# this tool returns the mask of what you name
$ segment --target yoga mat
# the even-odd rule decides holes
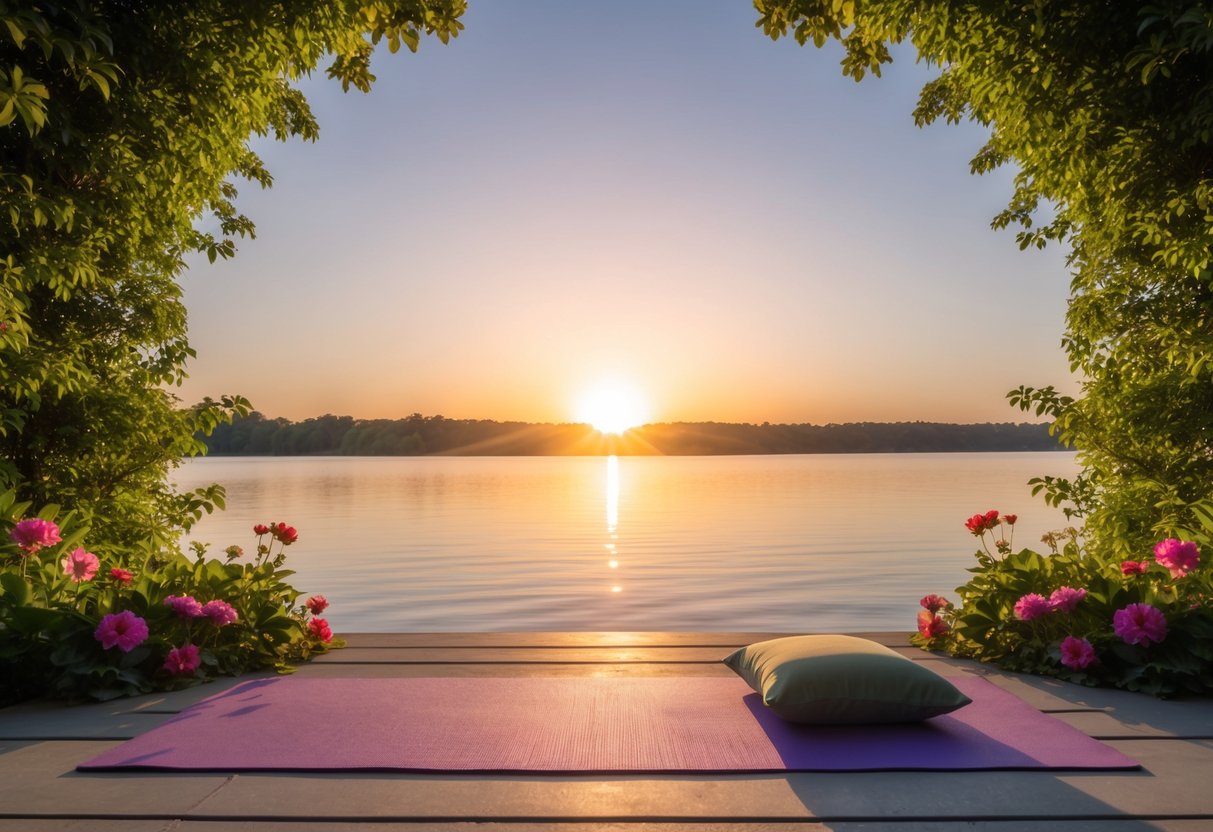
[[[974,703],[948,715],[915,724],[868,726],[802,726],[785,723],[771,713],[741,679],[732,677],[592,678],[493,678],[313,679],[292,677],[250,681],[192,706],[170,721],[79,766],[78,770],[305,771],[379,770],[459,772],[694,772],[1136,768],[1138,763],[978,677],[951,679]]]

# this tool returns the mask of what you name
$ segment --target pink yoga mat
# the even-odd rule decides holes
[[[819,727],[791,725],[773,716],[742,680],[731,677],[627,678],[483,678],[315,679],[292,677],[248,682],[194,705],[170,721],[77,767],[81,770],[330,771],[369,770],[464,772],[692,772],[1028,769],[1117,769],[1138,767],[1136,762],[980,678],[951,679],[974,702],[952,714],[909,725]]]

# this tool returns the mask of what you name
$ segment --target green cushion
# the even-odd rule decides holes
[[[723,661],[761,695],[765,704],[786,721],[811,724],[849,724],[913,722],[944,714],[966,705],[971,701],[944,678],[884,646],[866,639],[837,635],[808,635],[774,639],[745,646],[726,657]]]

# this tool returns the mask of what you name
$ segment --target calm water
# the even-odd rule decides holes
[[[962,526],[968,515],[991,508],[1020,515],[1015,545],[1035,545],[1043,532],[1065,525],[1062,515],[1031,496],[1025,484],[1033,475],[1073,473],[1073,455],[1061,453],[657,457],[213,458],[188,462],[176,479],[186,487],[218,481],[228,489],[228,510],[202,520],[192,536],[221,548],[234,542],[252,550],[254,523],[283,520],[299,528],[299,541],[287,550],[298,589],[327,595],[333,605],[326,615],[338,631],[701,630],[847,631],[912,628],[918,598],[930,592],[948,592],[966,579],[976,542]]]

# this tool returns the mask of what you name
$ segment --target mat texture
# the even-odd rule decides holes
[[[869,726],[796,726],[778,720],[740,679],[728,677],[628,678],[532,678],[277,679],[250,681],[194,705],[169,722],[79,765],[79,770],[308,771],[389,770],[460,772],[695,772],[1137,768],[1136,762],[979,678],[951,679],[974,703],[951,714],[917,724]]]

